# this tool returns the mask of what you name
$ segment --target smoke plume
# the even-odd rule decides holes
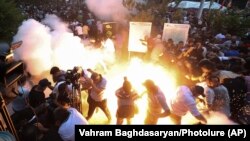
[[[41,74],[44,70],[46,70],[50,69],[53,64],[52,65],[51,58],[52,53],[51,46],[51,40],[50,29],[44,25],[32,19],[31,19],[24,21],[20,27],[19,26],[18,32],[14,37],[14,42],[21,41],[23,41],[23,43],[20,48],[19,48],[14,51],[15,55],[14,55],[16,60],[22,60],[26,63],[28,71],[35,75]]]
[[[79,37],[73,35],[73,33],[67,28],[67,24],[63,23],[57,16],[53,15],[47,15],[41,23],[33,19],[29,19],[23,22],[19,28],[17,33],[14,37],[13,42],[24,41],[20,48],[16,49],[14,52],[14,56],[16,60],[23,60],[27,66],[27,70],[33,75],[39,75],[48,70],[53,66],[57,66],[64,70],[71,69],[75,66],[91,67],[94,65],[90,63],[85,63],[86,60],[91,60],[98,55],[94,53],[85,49]]]
[[[86,4],[87,4],[89,10],[95,14],[99,19],[108,21],[112,21],[124,23],[127,19],[128,18],[126,18],[129,13],[128,9],[123,6],[123,0],[86,0]]]

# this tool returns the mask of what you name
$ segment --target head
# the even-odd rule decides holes
[[[180,48],[183,48],[184,46],[184,42],[183,41],[179,41],[177,45],[179,49]]]
[[[202,47],[202,43],[199,41],[198,40],[195,44],[195,45],[197,48],[201,48]]]
[[[193,38],[189,38],[188,41],[188,45],[189,47],[194,45],[194,39]]]
[[[57,101],[59,105],[60,103],[60,106],[66,109],[69,108],[70,104],[70,100],[67,93],[59,93],[58,98],[57,96]]]
[[[200,62],[199,65],[203,73],[209,74],[210,73],[216,70],[216,67],[214,63],[208,60],[204,60]]]
[[[93,72],[91,76],[91,78],[94,82],[95,83],[99,83],[102,79],[102,75],[95,72]]]
[[[206,77],[206,83],[208,87],[214,88],[219,86],[220,85],[220,81],[218,77],[213,75],[210,75]]]
[[[153,93],[157,91],[157,87],[154,82],[155,81],[153,81],[149,79],[147,79],[143,84],[149,93]]]
[[[200,86],[196,86],[198,85],[191,87],[191,90],[194,97],[197,97],[201,95],[201,96],[205,97],[204,92],[204,88]]]
[[[51,83],[47,80],[49,79],[43,78],[45,79],[41,79],[38,84],[38,85],[41,89],[42,90],[44,91],[47,87],[51,85]]]
[[[61,75],[61,70],[57,67],[55,66],[51,68],[50,73],[52,76],[53,82],[57,82],[60,75]]]
[[[53,75],[57,73],[57,72],[61,72],[60,71],[59,67],[55,66],[50,69],[50,74]]]
[[[67,110],[61,107],[59,107],[55,109],[53,114],[54,116],[56,126],[60,126],[61,124],[67,120],[70,114]]]
[[[122,87],[125,92],[128,93],[131,91],[132,87],[131,83],[127,80],[127,77],[124,77],[123,87],[122,85]]]
[[[231,38],[232,41],[237,41],[237,36],[233,35]]]

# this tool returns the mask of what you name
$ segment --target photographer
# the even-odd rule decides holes
[[[107,100],[108,99],[104,98],[104,92],[106,88],[107,82],[107,81],[102,75],[92,71],[93,70],[88,69],[88,71],[92,73],[91,78],[92,79],[87,79],[87,80],[91,87],[89,91],[89,93],[88,100],[87,100],[89,104],[89,108],[88,115],[86,118],[88,121],[92,116],[96,107],[100,107],[103,111],[107,117],[109,122],[111,121],[111,117],[110,112],[107,106]]]
[[[52,94],[54,94],[55,98],[57,98],[59,93],[58,90],[58,86],[64,82],[66,81],[65,74],[66,76],[66,73],[58,68],[58,67],[55,66],[51,68],[50,73],[52,76],[53,81],[55,84],[53,88],[52,86]]]
[[[48,79],[45,78],[45,79],[40,80],[37,86],[36,84],[31,90],[28,97],[29,98],[29,102],[30,106],[34,107],[32,108],[36,108],[38,107],[42,104],[45,103],[46,99],[45,98],[45,94],[44,92],[46,88],[51,86],[51,84],[48,80]]]

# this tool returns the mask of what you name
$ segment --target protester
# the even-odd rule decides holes
[[[116,115],[117,119],[117,124],[122,124],[124,119],[128,120],[127,121],[127,124],[131,124],[131,117],[132,119],[137,112],[138,112],[138,108],[135,103],[135,100],[139,98],[138,94],[133,90],[132,85],[127,79],[125,76],[124,81],[122,87],[120,88],[116,91],[116,95],[118,100],[118,107]]]
[[[168,116],[170,114],[170,110],[167,104],[165,96],[161,89],[153,82],[155,81],[150,80],[146,80],[143,84],[145,87],[147,91],[148,96],[148,100],[147,115],[144,122],[146,124],[157,124],[158,119],[164,117]],[[163,110],[164,112],[161,111]]]
[[[176,124],[181,124],[182,117],[187,114],[188,110],[195,118],[203,123],[207,123],[207,121],[204,116],[200,113],[196,106],[196,103],[195,98],[196,98],[200,95],[204,96],[204,89],[200,86],[194,86],[190,88],[186,86],[182,86],[178,87],[175,95],[171,100],[170,106],[171,108],[171,120]]]

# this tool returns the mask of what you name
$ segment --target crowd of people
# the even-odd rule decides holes
[[[212,111],[223,113],[225,116],[239,124],[250,124],[249,108],[250,96],[250,60],[249,47],[250,27],[243,37],[230,34],[230,32],[212,34],[206,20],[206,12],[202,19],[196,19],[192,11],[186,11],[183,15],[183,21],[172,21],[169,15],[169,22],[177,23],[175,22],[190,24],[191,26],[187,43],[182,42],[176,43],[171,39],[164,41],[161,40],[161,32],[155,37],[149,37],[146,41],[148,51],[142,58],[146,60],[176,71],[178,84],[175,95],[170,99],[166,99],[165,95],[161,88],[153,81],[149,79],[142,84],[146,90],[148,103],[146,116],[144,120],[144,124],[157,124],[159,118],[169,117],[174,124],[182,124],[182,117],[189,112],[199,121],[203,124],[207,124],[207,120],[203,112],[197,106],[197,99],[204,102],[206,114]],[[108,125],[112,119],[105,95],[104,96],[108,80],[105,76],[90,69],[84,70],[80,68],[76,68],[77,76],[71,75],[57,67],[52,67],[50,73],[55,85],[51,85],[47,78],[42,79],[29,90],[23,85],[28,81],[25,75],[18,82],[18,87],[16,91],[17,96],[13,102],[13,109],[15,113],[12,116],[14,124],[22,140],[39,140],[43,141],[50,140],[74,140],[74,124],[87,125],[97,107],[105,113]],[[70,1],[61,2],[56,4],[52,3],[45,6],[41,5],[38,6],[28,5],[19,1],[21,10],[29,17],[40,20],[44,18],[46,13],[59,15],[65,20],[74,24],[72,29],[80,38],[84,39],[88,38],[88,33],[77,32],[78,27],[80,32],[85,24],[85,30],[96,31],[97,26],[95,21],[83,3],[77,7]],[[113,93],[117,98],[116,124],[124,124],[124,119],[127,119],[127,124],[131,124],[133,118],[140,108],[136,106],[135,101],[145,95],[139,94],[134,90],[129,78],[125,77],[123,85]],[[81,91],[85,91],[88,95],[87,100],[89,106],[86,118],[82,115],[80,95]],[[45,98],[45,88],[51,89],[52,93],[49,98]],[[90,34],[96,39],[101,38],[96,34]],[[77,88],[76,94],[72,94],[72,88]]]

